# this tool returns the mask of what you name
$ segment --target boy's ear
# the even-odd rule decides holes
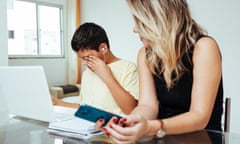
[[[106,53],[107,49],[107,45],[105,43],[101,43],[99,46],[99,51],[104,52],[102,53]]]

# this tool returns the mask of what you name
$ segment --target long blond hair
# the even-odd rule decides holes
[[[195,44],[198,37],[205,34],[204,30],[192,19],[188,6],[185,0],[127,0],[128,5],[132,13],[139,35],[149,41],[150,48],[146,48],[146,62],[148,66],[152,73],[159,76],[162,74],[164,78],[167,88],[171,88],[177,80],[181,77],[182,73],[186,70],[181,59],[184,54],[188,53],[190,48]]]

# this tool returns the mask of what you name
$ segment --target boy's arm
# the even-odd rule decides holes
[[[65,102],[53,96],[51,97],[53,105],[63,106],[66,107],[75,108],[79,108],[80,106],[80,104],[75,103]]]

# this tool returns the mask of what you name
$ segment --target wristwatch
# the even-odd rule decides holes
[[[166,131],[164,127],[164,124],[162,120],[159,120],[159,121],[161,125],[160,129],[158,130],[157,131],[156,135],[158,138],[162,138],[166,135]]]

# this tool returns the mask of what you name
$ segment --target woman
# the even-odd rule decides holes
[[[135,23],[134,32],[138,33],[143,45],[138,54],[138,62],[140,97],[138,105],[128,117],[122,118],[117,124],[115,117],[111,119],[107,126],[103,127],[103,130],[107,136],[111,138],[117,143],[131,143],[137,141],[141,136],[148,135],[162,137],[165,135],[186,133],[203,129],[208,129],[221,130],[221,122],[223,95],[222,76],[221,56],[218,45],[214,39],[206,35],[202,28],[194,21],[190,14],[186,0],[127,0],[128,5],[133,15]]]

